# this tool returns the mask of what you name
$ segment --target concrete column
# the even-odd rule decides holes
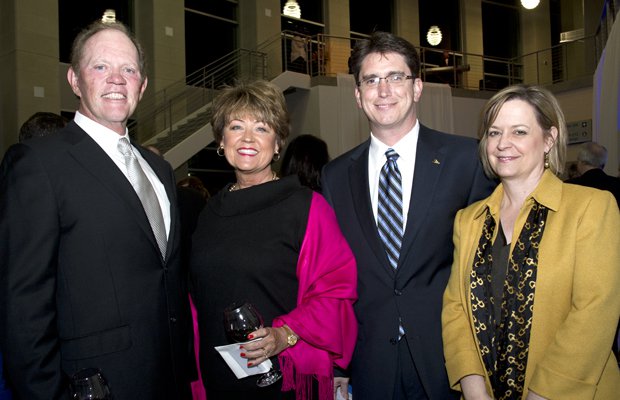
[[[348,73],[348,62],[351,51],[351,44],[349,39],[350,35],[349,0],[324,0],[325,32],[326,37],[325,44],[325,74],[334,76],[338,73]]]
[[[421,44],[420,36],[419,9],[419,0],[394,0],[393,30],[394,34],[404,38],[416,46],[420,46]]]
[[[483,41],[482,11],[481,0],[461,0],[460,6],[462,41],[462,50],[465,55],[463,59],[463,64],[470,67],[469,71],[463,73],[463,87],[470,89],[478,89],[480,80],[484,79],[484,72],[482,55],[484,54]]]
[[[186,73],[185,66],[185,43],[184,4],[183,0],[135,0],[134,7],[134,32],[146,52],[148,85],[146,91],[135,116],[139,116],[142,111],[149,113],[148,106],[153,104],[156,98],[160,101],[166,98],[164,91],[175,83],[177,87],[184,85]],[[169,123],[170,114],[164,113],[153,119],[145,120],[140,124],[136,139],[141,142],[145,142],[165,129]],[[168,110],[171,113],[187,114],[186,104],[177,104],[174,110]]]
[[[519,6],[521,25],[521,49],[523,68],[523,78],[524,83],[533,84],[552,84],[552,53],[549,49],[551,48],[550,25],[550,11],[548,2],[542,1],[534,10],[528,10]]]
[[[277,0],[246,0],[238,2],[239,20],[239,47],[244,49],[255,50],[267,53],[267,57],[266,74],[268,79],[271,79],[279,74],[282,70],[282,54],[281,47],[282,41],[280,37],[281,29],[281,15],[280,2]]]
[[[184,79],[186,75],[185,64],[185,45],[184,0],[134,0],[135,33],[145,49],[148,62],[149,92],[154,93]]]
[[[54,0],[42,0],[35,2],[26,2],[19,0],[2,0],[0,4],[0,85],[3,94],[0,98],[0,153],[3,154],[10,145],[17,142],[18,131],[22,123],[34,113],[40,111],[60,113],[59,74],[59,52],[58,19],[48,17],[58,14],[58,2]]]

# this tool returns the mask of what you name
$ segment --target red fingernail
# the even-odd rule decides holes
[[[249,367],[250,367],[254,364],[250,362],[246,365]]]
[[[240,345],[239,349],[243,349],[245,347],[242,345]]]
[[[248,337],[248,339],[253,339],[254,337],[254,335],[253,334],[249,334]]]
[[[241,358],[242,357],[245,357],[245,353],[240,353]]]

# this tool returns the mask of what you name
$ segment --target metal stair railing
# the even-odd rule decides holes
[[[265,53],[243,49],[238,49],[228,54],[187,76],[184,80],[175,83],[145,99],[139,104],[135,116],[128,124],[129,133],[132,137],[145,144],[153,145],[164,153],[203,126],[207,124],[210,118],[209,106],[220,87],[227,84],[232,84],[235,80],[256,79],[264,79],[266,62]]]

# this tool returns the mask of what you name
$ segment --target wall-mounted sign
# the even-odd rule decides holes
[[[585,142],[592,141],[592,119],[587,119],[589,120],[584,120],[567,123],[568,139],[568,144],[573,144]]]

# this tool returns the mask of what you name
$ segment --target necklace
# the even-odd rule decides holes
[[[241,188],[238,183],[239,182],[235,182],[233,185],[232,184],[228,190],[230,192],[235,191],[241,189]],[[272,179],[271,177],[270,181],[275,181],[279,179],[275,171],[272,171]]]

